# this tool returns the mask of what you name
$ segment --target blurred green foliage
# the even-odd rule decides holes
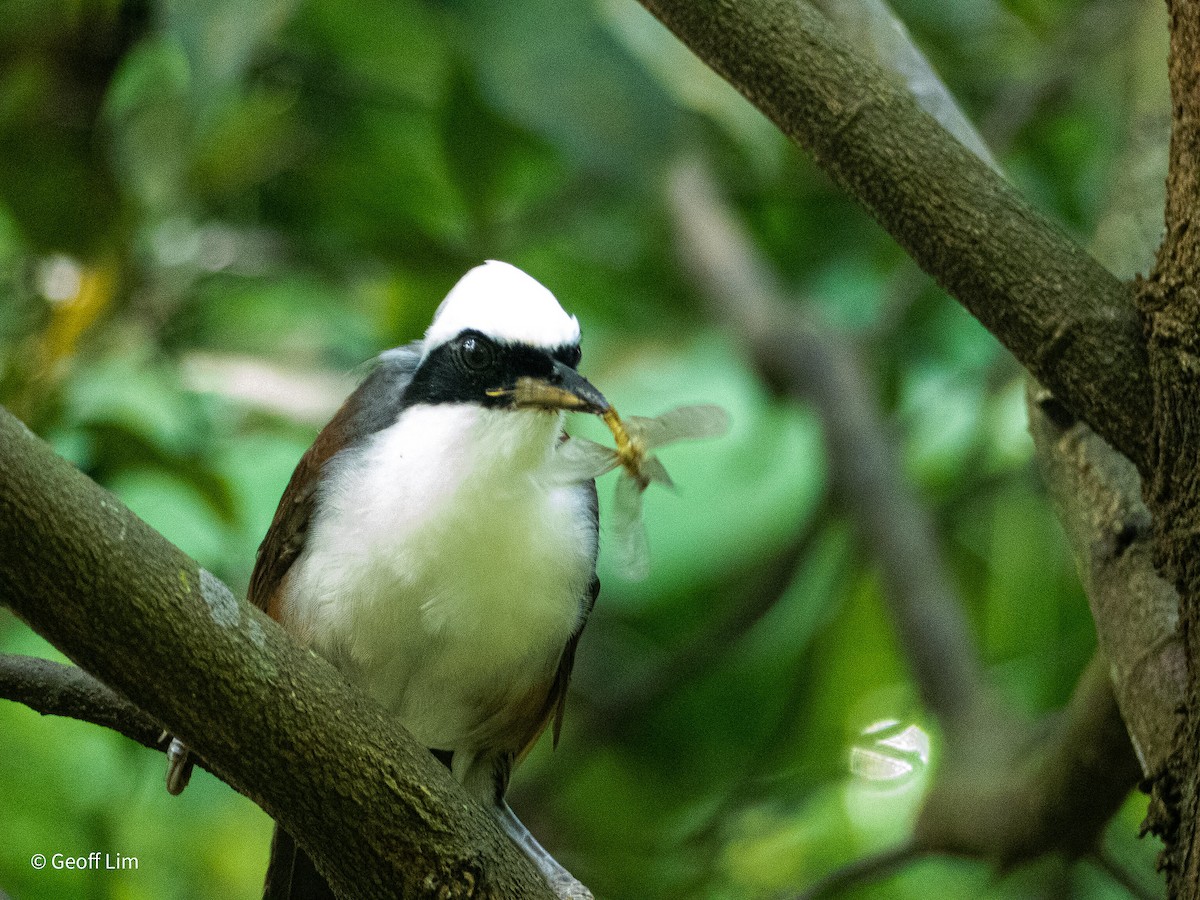
[[[1018,706],[1039,713],[1063,703],[1095,643],[1086,604],[1030,463],[1017,367],[961,308],[941,295],[863,214],[734,92],[692,58],[632,0],[207,0],[3,0],[0,13],[0,399],[66,456],[236,590],[244,590],[257,546],[293,465],[370,355],[419,336],[440,298],[462,272],[487,257],[512,261],[545,282],[584,323],[586,372],[622,410],[651,415],[682,402],[721,402],[736,423],[728,440],[665,453],[680,490],[648,496],[652,577],[630,585],[602,558],[603,594],[580,654],[563,744],[552,757],[545,741],[515,779],[512,803],[546,844],[602,898],[770,898],[903,837],[930,776],[929,766],[874,782],[850,769],[865,728],[886,719],[928,730],[936,765],[939,736],[917,701],[883,608],[869,548],[857,546],[826,487],[818,423],[810,411],[774,399],[738,354],[736,338],[707,322],[676,256],[662,185],[672,163],[691,153],[708,158],[757,243],[812,313],[857,340],[893,422],[907,472],[937,518],[943,552],[993,676]],[[255,806],[203,773],[180,799],[162,790],[163,759],[100,729],[0,703],[0,889],[15,898],[255,897],[271,828]],[[1084,239],[1093,230],[1119,143],[1121,72],[1110,42],[1076,38],[1084,16],[1128,17],[1121,4],[1034,0],[974,4],[903,2],[896,7],[1024,191]],[[1038,864],[998,880],[979,863],[930,860],[856,897],[1125,897],[1096,869]],[[136,873],[33,872],[30,855],[100,851],[138,857]],[[753,617],[755,575],[802,535],[806,550],[787,590]],[[1134,840],[1141,802],[1133,798],[1111,831],[1111,850],[1150,885],[1154,847]],[[0,652],[55,654],[17,621],[0,613]]]

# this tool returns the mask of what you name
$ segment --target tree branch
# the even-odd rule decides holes
[[[958,604],[942,576],[937,551],[922,510],[896,475],[897,468],[864,380],[833,335],[817,330],[783,299],[772,273],[719,203],[712,185],[697,166],[679,172],[672,185],[672,201],[687,260],[718,315],[744,337],[762,371],[812,400],[822,415],[834,488],[847,493],[847,505],[884,573],[887,601],[924,701],[947,726],[947,749],[914,830],[914,852],[962,854],[991,861],[1003,868],[1058,850],[1074,858],[1093,850],[1106,824],[1140,776],[1114,697],[1106,661],[1098,655],[1083,675],[1065,715],[1040,728],[999,705],[988,694]]]
[[[812,884],[797,896],[794,900],[821,900],[825,898],[843,896],[846,891],[885,878],[921,857],[923,853],[911,840],[899,845],[847,863]]]
[[[0,654],[0,698],[20,703],[41,714],[69,717],[111,729],[150,749],[165,749],[161,741],[162,727],[140,709],[79,668],[36,657]]]
[[[1125,869],[1110,853],[1100,852],[1090,857],[1091,863],[1136,900],[1161,900],[1161,891],[1151,890],[1147,885],[1143,884],[1130,872]]]
[[[1107,661],[1097,652],[1081,678],[1063,717],[1039,738],[1031,728],[1023,742],[1019,725],[1005,733],[979,734],[965,753],[948,755],[925,800],[915,830],[915,842],[922,850],[990,859],[1003,869],[1056,850],[1076,859],[1094,850],[1104,829],[1140,776],[1139,768],[1114,699]]]
[[[833,485],[883,574],[886,601],[924,703],[948,728],[971,718],[971,711],[981,700],[982,670],[956,597],[947,582],[927,515],[896,475],[898,468],[864,375],[834,334],[816,328],[786,302],[774,276],[718,201],[713,184],[698,165],[680,168],[672,180],[670,197],[682,251],[716,318],[741,335],[760,370],[770,382],[811,401],[817,408],[825,431],[826,453]]]
[[[1110,663],[1117,700],[1145,775],[1159,774],[1173,748],[1179,709],[1186,694],[1186,669],[1182,642],[1177,630],[1178,598],[1175,589],[1158,575],[1152,563],[1153,543],[1150,515],[1141,498],[1140,479],[1130,462],[1116,454],[1083,423],[1073,419],[1046,390],[1030,385],[1029,424],[1042,474],[1070,543],[1096,626],[1099,643]]]
[[[1081,678],[1064,714],[1038,729],[1009,716],[994,715],[975,732],[972,740],[959,740],[949,748],[924,801],[911,839],[897,847],[839,868],[814,884],[801,895],[802,900],[832,895],[833,891],[890,874],[895,868],[928,854],[947,854],[989,861],[1002,871],[1050,853],[1059,852],[1071,861],[1094,855],[1104,828],[1138,780],[1138,767],[1113,696],[1107,661],[1097,652]]]
[[[47,640],[191,745],[225,781],[260,805],[301,843],[336,890],[345,897],[552,897],[547,885],[496,824],[402,728],[318,656],[301,647],[263,613],[235,599],[225,586],[133,515],[120,502],[56,456],[7,411],[0,411],[0,598]]]
[[[913,98],[888,75],[850,49],[823,15],[807,3],[787,0],[642,0],[643,4],[698,55],[757,106],[870,212],[912,257],[998,337],[1031,372],[1115,446],[1141,466],[1146,460],[1144,423],[1151,412],[1146,353],[1129,290],[1026,202],[1012,187],[920,110]]]

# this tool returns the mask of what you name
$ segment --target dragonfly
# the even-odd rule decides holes
[[[623,420],[612,406],[600,416],[614,437],[615,449],[584,438],[571,437],[558,446],[553,463],[556,476],[567,483],[592,479],[618,468],[622,470],[616,484],[611,515],[611,533],[615,540],[620,569],[632,580],[644,579],[649,573],[649,551],[643,517],[644,492],[655,482],[673,489],[674,484],[665,467],[652,451],[678,441],[720,437],[729,430],[729,417],[724,409],[713,404],[679,406],[655,417],[631,416]]]

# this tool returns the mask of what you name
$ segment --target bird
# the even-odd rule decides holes
[[[601,416],[611,406],[581,373],[580,326],[544,285],[511,264],[490,260],[469,270],[444,297],[422,339],[381,354],[371,372],[338,410],[297,464],[256,557],[247,598],[376,699],[443,763],[465,790],[493,812],[513,841],[528,854],[561,897],[588,898],[592,895],[541,847],[507,805],[505,795],[513,769],[549,726],[558,741],[577,644],[599,592],[597,565],[599,520],[594,480],[562,481],[553,467],[568,410]],[[277,826],[264,897],[332,897],[307,855]],[[187,756],[174,747],[167,785],[186,780]]]

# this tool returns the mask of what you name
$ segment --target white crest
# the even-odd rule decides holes
[[[581,335],[577,319],[564,311],[553,294],[533,278],[514,266],[500,261],[491,260],[467,272],[451,290],[439,307],[425,336],[425,354],[467,329],[474,329],[501,342],[517,342],[548,348],[577,344]]]

